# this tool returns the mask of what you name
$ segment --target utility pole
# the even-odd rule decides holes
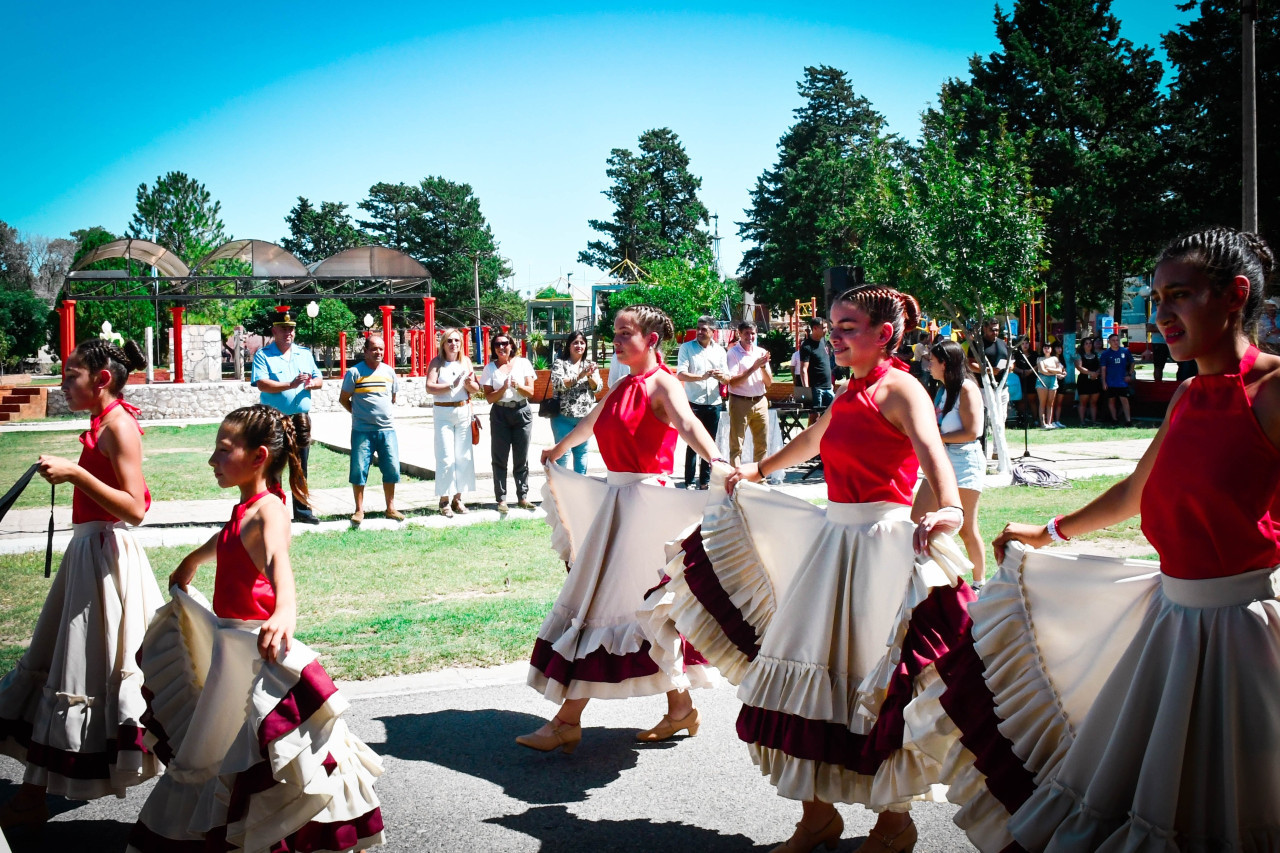
[[[1242,18],[1242,138],[1243,154],[1242,230],[1256,233],[1258,229],[1257,188],[1256,107],[1255,23],[1257,16],[1257,0],[1242,0],[1241,6]]]
[[[473,257],[473,277],[475,304],[476,326],[476,352],[479,353],[481,348],[481,317],[480,294],[478,272],[478,266],[480,251],[475,251]]]
[[[718,231],[718,221],[719,217],[717,212],[711,216],[714,223],[714,229],[711,238],[713,242],[714,252],[714,256],[717,274],[720,274],[721,263],[720,244],[721,238]]]

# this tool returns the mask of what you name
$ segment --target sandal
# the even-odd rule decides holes
[[[439,510],[439,514],[447,518],[451,518],[455,515],[448,502],[440,503]]]
[[[453,511],[459,514],[465,514],[469,512],[468,507],[464,504],[460,498],[455,496],[452,500],[451,504]]]

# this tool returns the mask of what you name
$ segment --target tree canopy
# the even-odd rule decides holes
[[[231,239],[221,219],[221,202],[214,201],[205,186],[184,173],[174,171],[157,178],[153,188],[144,183],[137,188],[137,207],[127,232],[130,237],[152,240],[173,252],[190,267],[215,248]]]
[[[638,155],[621,148],[612,149],[606,174],[613,184],[602,193],[615,205],[612,220],[589,220],[589,226],[603,238],[591,241],[578,257],[579,262],[607,270],[627,259],[643,267],[658,260],[677,256],[683,244],[702,250],[710,248],[710,237],[703,228],[709,221],[709,212],[697,196],[702,181],[689,171],[690,160],[677,134],[669,128],[647,130],[638,138]]]
[[[343,203],[322,201],[317,209],[306,197],[299,196],[298,201],[285,218],[290,234],[280,240],[280,245],[294,255],[305,264],[315,263],[350,248],[364,245],[370,240],[355,224],[350,215],[346,211],[347,205]]]

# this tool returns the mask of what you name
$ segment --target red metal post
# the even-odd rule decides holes
[[[173,327],[174,369],[176,376],[170,378],[173,383],[184,383],[182,334],[184,306],[176,306],[169,309],[173,318]]]
[[[66,342],[68,354],[76,348],[76,332],[75,323],[76,317],[75,312],[76,300],[66,299],[63,302],[65,316],[66,330]]]
[[[409,339],[410,362],[410,370],[409,375],[416,378],[419,374],[418,349],[417,347],[419,331],[411,329],[406,331]]]
[[[436,356],[436,340],[435,297],[424,297],[424,322],[425,342],[424,359],[427,364]]]
[[[482,328],[482,346],[483,354],[481,359],[481,363],[484,363],[487,359],[488,354],[491,352],[490,341],[491,331],[490,327],[486,326]]]
[[[468,329],[468,332],[462,335],[462,354],[465,356],[470,357],[470,350],[471,336]]]
[[[339,331],[339,338],[340,360],[340,369],[341,375],[345,377],[347,366],[347,333],[344,331]]]
[[[59,321],[60,355],[60,361],[64,368],[69,352],[67,348],[66,319],[65,309],[61,306],[55,306]]]
[[[393,368],[395,367],[395,360],[394,345],[392,335],[392,313],[395,307],[384,305],[379,307],[382,314],[382,334],[384,346],[384,362]]]
[[[527,358],[527,339],[522,339],[520,343],[520,349],[521,357]]]

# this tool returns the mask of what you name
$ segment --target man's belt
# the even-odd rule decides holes
[[[731,397],[749,401],[753,404],[764,398],[765,394],[751,396],[738,394],[730,392],[729,395]]]
[[[517,409],[522,408],[528,405],[528,401],[524,399],[513,401],[499,401],[493,404],[504,408]]]
[[[467,401],[435,401],[432,405],[439,407],[459,407],[465,405]]]

